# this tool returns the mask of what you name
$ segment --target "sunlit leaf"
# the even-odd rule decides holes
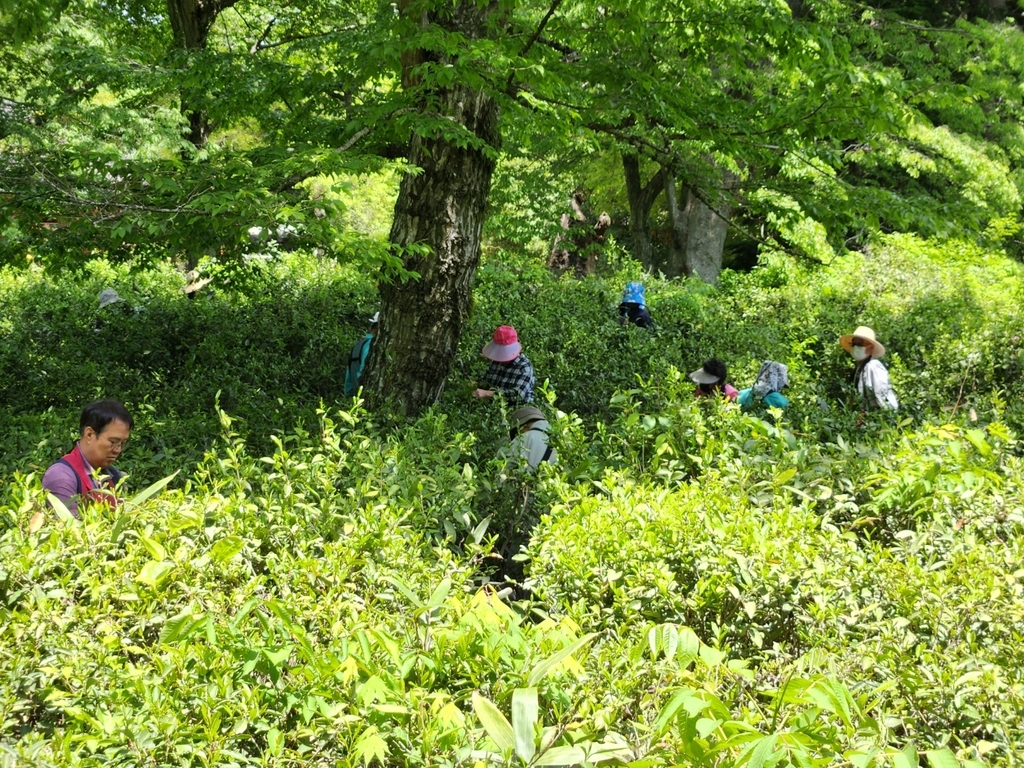
[[[506,753],[514,749],[515,739],[512,726],[498,708],[489,700],[478,692],[474,691],[472,695],[472,704],[475,712],[486,732],[501,752]]]

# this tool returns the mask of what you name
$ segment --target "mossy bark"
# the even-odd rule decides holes
[[[381,282],[381,328],[369,358],[363,381],[372,405],[386,405],[410,416],[439,399],[455,359],[459,340],[469,312],[473,279],[479,262],[482,226],[500,139],[498,103],[489,95],[459,83],[441,88],[428,86],[430,107],[464,130],[461,136],[449,132],[413,136],[408,161],[421,172],[406,175],[401,184],[390,236],[391,245],[402,255],[404,269],[418,273],[419,277],[405,282]],[[482,33],[489,8],[461,2],[453,12],[432,22],[472,37]],[[427,252],[406,250],[408,246],[426,247]]]

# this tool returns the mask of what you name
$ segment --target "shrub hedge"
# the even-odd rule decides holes
[[[496,250],[479,272],[471,321],[443,401],[415,421],[368,413],[341,392],[348,352],[375,307],[371,277],[300,253],[227,271],[206,267],[215,281],[192,299],[179,292],[185,280],[173,267],[138,269],[94,261],[79,275],[54,276],[35,269],[0,272],[0,423],[6,432],[0,472],[0,760],[35,764],[317,765],[623,762],[648,765],[1017,766],[1024,737],[1022,501],[1020,267],[970,246],[893,237],[814,271],[777,259],[746,274],[726,272],[719,287],[646,278],[655,331],[618,327],[614,310],[624,283],[641,275],[625,260],[588,279],[555,278],[528,256]],[[80,404],[98,395],[122,397],[138,418],[122,463],[136,491],[177,471],[179,475],[115,511],[92,508],[80,524],[43,511],[40,471],[71,444]],[[550,412],[560,464],[526,476],[499,456],[509,418],[498,404],[472,401],[464,384],[482,373],[481,346],[500,322],[515,325],[539,376],[539,399]],[[695,400],[686,373],[714,354],[728,362],[736,386],[749,385],[761,359],[777,359],[790,367],[792,406],[784,413],[743,414],[731,403]],[[872,325],[888,348],[891,374],[903,406],[898,414],[859,413],[848,380],[851,365],[835,339],[859,324]],[[97,293],[110,286],[127,300],[99,311]],[[525,583],[510,594],[502,580],[525,569]]]

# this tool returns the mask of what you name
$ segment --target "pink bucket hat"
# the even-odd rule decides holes
[[[493,340],[483,347],[482,354],[485,358],[497,362],[509,362],[518,357],[522,349],[521,345],[518,341],[516,330],[512,327],[503,325],[498,327],[494,333]]]

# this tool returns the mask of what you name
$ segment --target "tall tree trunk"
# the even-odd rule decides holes
[[[664,182],[664,187],[666,198],[666,205],[671,233],[670,249],[665,267],[665,273],[668,278],[675,278],[682,276],[686,267],[687,217],[688,211],[680,210],[677,195],[677,185],[674,173],[666,172]],[[689,203],[689,188],[687,188],[687,207]]]
[[[662,191],[665,169],[661,168],[646,184],[642,184],[639,159],[638,155],[623,154],[622,158],[627,196],[630,212],[630,229],[633,241],[633,254],[641,263],[645,271],[650,271],[654,268],[653,257],[653,248],[650,237],[649,214],[655,200]]]
[[[723,185],[705,197],[706,202],[691,190],[688,211],[686,255],[687,259],[687,274],[696,275],[709,284],[716,284],[721,270],[724,246],[733,207],[724,193],[735,183],[735,176],[726,170],[723,175]],[[712,203],[713,208],[706,203]]]
[[[498,104],[492,97],[460,84],[432,90],[432,108],[472,133],[488,147],[468,145],[466,141],[452,142],[442,136],[412,138],[408,162],[422,172],[405,176],[401,184],[389,240],[398,250],[411,246],[427,246],[430,252],[404,251],[403,266],[420,277],[403,283],[382,282],[380,331],[370,353],[364,380],[373,405],[389,404],[400,412],[411,416],[438,399],[453,364],[460,337],[469,311],[472,283],[479,260],[481,232],[500,136]],[[482,31],[489,10],[465,0],[442,22],[468,34]]]
[[[175,47],[185,51],[200,51],[205,49],[209,33],[219,13],[235,4],[236,0],[167,0],[168,16],[172,30]],[[188,123],[187,139],[198,149],[202,149],[210,135],[210,126],[207,114],[200,106],[203,94],[187,89],[182,89],[180,93],[181,111]]]

